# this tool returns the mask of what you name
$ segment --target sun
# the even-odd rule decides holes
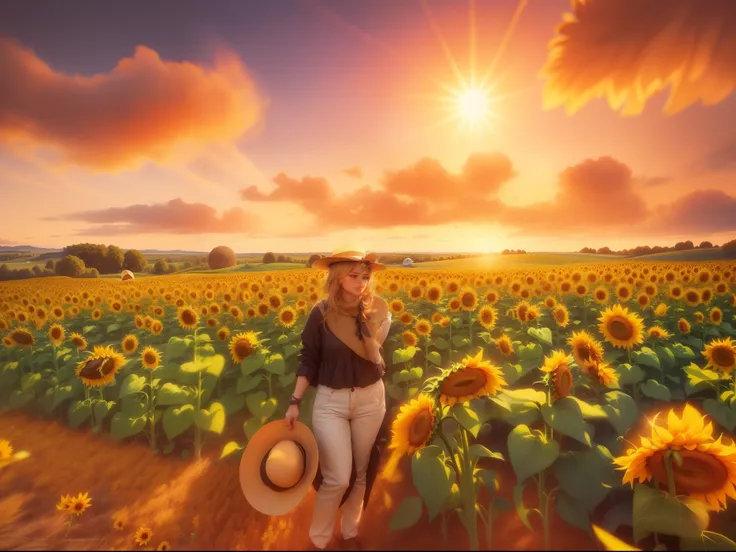
[[[457,96],[456,103],[457,115],[472,126],[486,121],[490,110],[490,101],[487,92],[481,89],[468,89],[460,92]]]

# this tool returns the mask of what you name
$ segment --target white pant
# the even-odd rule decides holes
[[[386,410],[384,380],[380,380],[364,388],[332,389],[322,385],[318,386],[313,408],[312,421],[312,430],[318,445],[320,468],[323,478],[317,494],[309,536],[316,547],[324,548],[332,538],[338,509],[343,496],[349,486],[352,469],[353,457],[355,461],[357,477],[350,495],[343,506],[341,528],[342,536],[346,539],[356,537],[361,516],[366,482],[366,473],[371,451],[383,421]]]

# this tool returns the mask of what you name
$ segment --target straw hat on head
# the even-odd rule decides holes
[[[356,251],[351,250],[347,251],[335,252],[332,256],[319,259],[312,263],[312,268],[327,270],[333,264],[347,261],[364,263],[370,268],[372,272],[385,270],[387,266],[375,262],[377,255],[374,253],[367,254],[363,251]]]
[[[319,456],[317,443],[311,430],[303,423],[295,421],[293,429],[289,429],[286,420],[276,420],[265,425],[255,433],[246,446],[241,459],[239,473],[241,488],[246,499],[254,509],[267,515],[273,516],[286,514],[298,505],[307,493],[317,473]]]

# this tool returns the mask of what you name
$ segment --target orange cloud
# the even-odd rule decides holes
[[[716,233],[736,230],[736,198],[720,190],[696,190],[675,200],[668,205],[657,208],[646,225],[646,231],[654,233],[675,233],[679,234]]]
[[[90,76],[67,75],[52,69],[31,51],[12,38],[0,37],[0,74],[13,76],[0,80],[0,141],[21,141],[58,148],[69,161],[98,169],[114,169],[138,164],[147,159],[162,159],[179,141],[204,142],[226,140],[239,136],[258,123],[267,102],[258,95],[254,81],[234,54],[225,51],[217,54],[214,69],[209,70],[190,62],[163,61],[155,51],[144,46],[137,46],[132,57],[121,59],[109,73]]]
[[[563,106],[572,114],[594,98],[605,98],[611,107],[625,115],[636,115],[642,112],[648,98],[670,86],[670,93],[664,111],[671,115],[698,101],[706,105],[716,104],[732,93],[736,86],[736,1],[676,0],[572,0],[572,11],[558,27],[557,34],[548,47],[548,58],[541,74],[547,78],[544,91],[544,108]]]
[[[558,186],[559,190],[553,201],[518,207],[507,207],[502,213],[501,220],[504,224],[518,228],[521,233],[553,232],[563,234],[588,233],[599,230],[605,227],[626,229],[644,220],[648,215],[648,209],[643,199],[636,193],[631,170],[626,164],[607,156],[596,159],[588,159],[576,165],[567,168],[559,175]]]
[[[363,171],[360,167],[356,166],[354,166],[343,170],[342,173],[357,179],[362,179],[363,177]]]
[[[112,208],[74,213],[57,217],[49,217],[44,220],[73,220],[91,223],[95,225],[78,233],[84,235],[153,234],[202,234],[211,233],[234,234],[254,232],[258,231],[258,219],[253,215],[238,207],[227,210],[219,216],[215,208],[201,203],[187,203],[178,198],[163,204],[145,205],[138,204],[120,208]]]
[[[511,161],[503,155],[481,153],[470,156],[459,174],[452,174],[442,167],[438,161],[427,158],[397,171],[386,172],[377,191],[366,186],[339,196],[332,189],[326,179],[308,176],[299,180],[280,173],[272,179],[278,188],[266,194],[253,185],[240,191],[244,200],[256,202],[288,202],[298,204],[313,216],[315,225],[310,231],[325,231],[358,227],[371,228],[383,228],[408,225],[429,226],[454,222],[487,222],[504,207],[494,196],[503,184],[515,176]]]
[[[0,245],[4,245],[8,246],[19,245],[18,242],[12,240],[4,239],[0,238]]]

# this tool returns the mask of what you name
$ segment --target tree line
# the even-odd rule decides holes
[[[729,241],[720,246],[714,244],[709,241],[703,241],[696,247],[691,240],[677,242],[674,246],[651,246],[645,245],[628,249],[612,250],[608,247],[601,247],[597,249],[589,247],[584,247],[578,252],[582,253],[605,254],[613,254],[633,257],[650,254],[672,251],[683,251],[697,249],[707,249],[720,248],[728,257],[736,256],[736,240]]]

